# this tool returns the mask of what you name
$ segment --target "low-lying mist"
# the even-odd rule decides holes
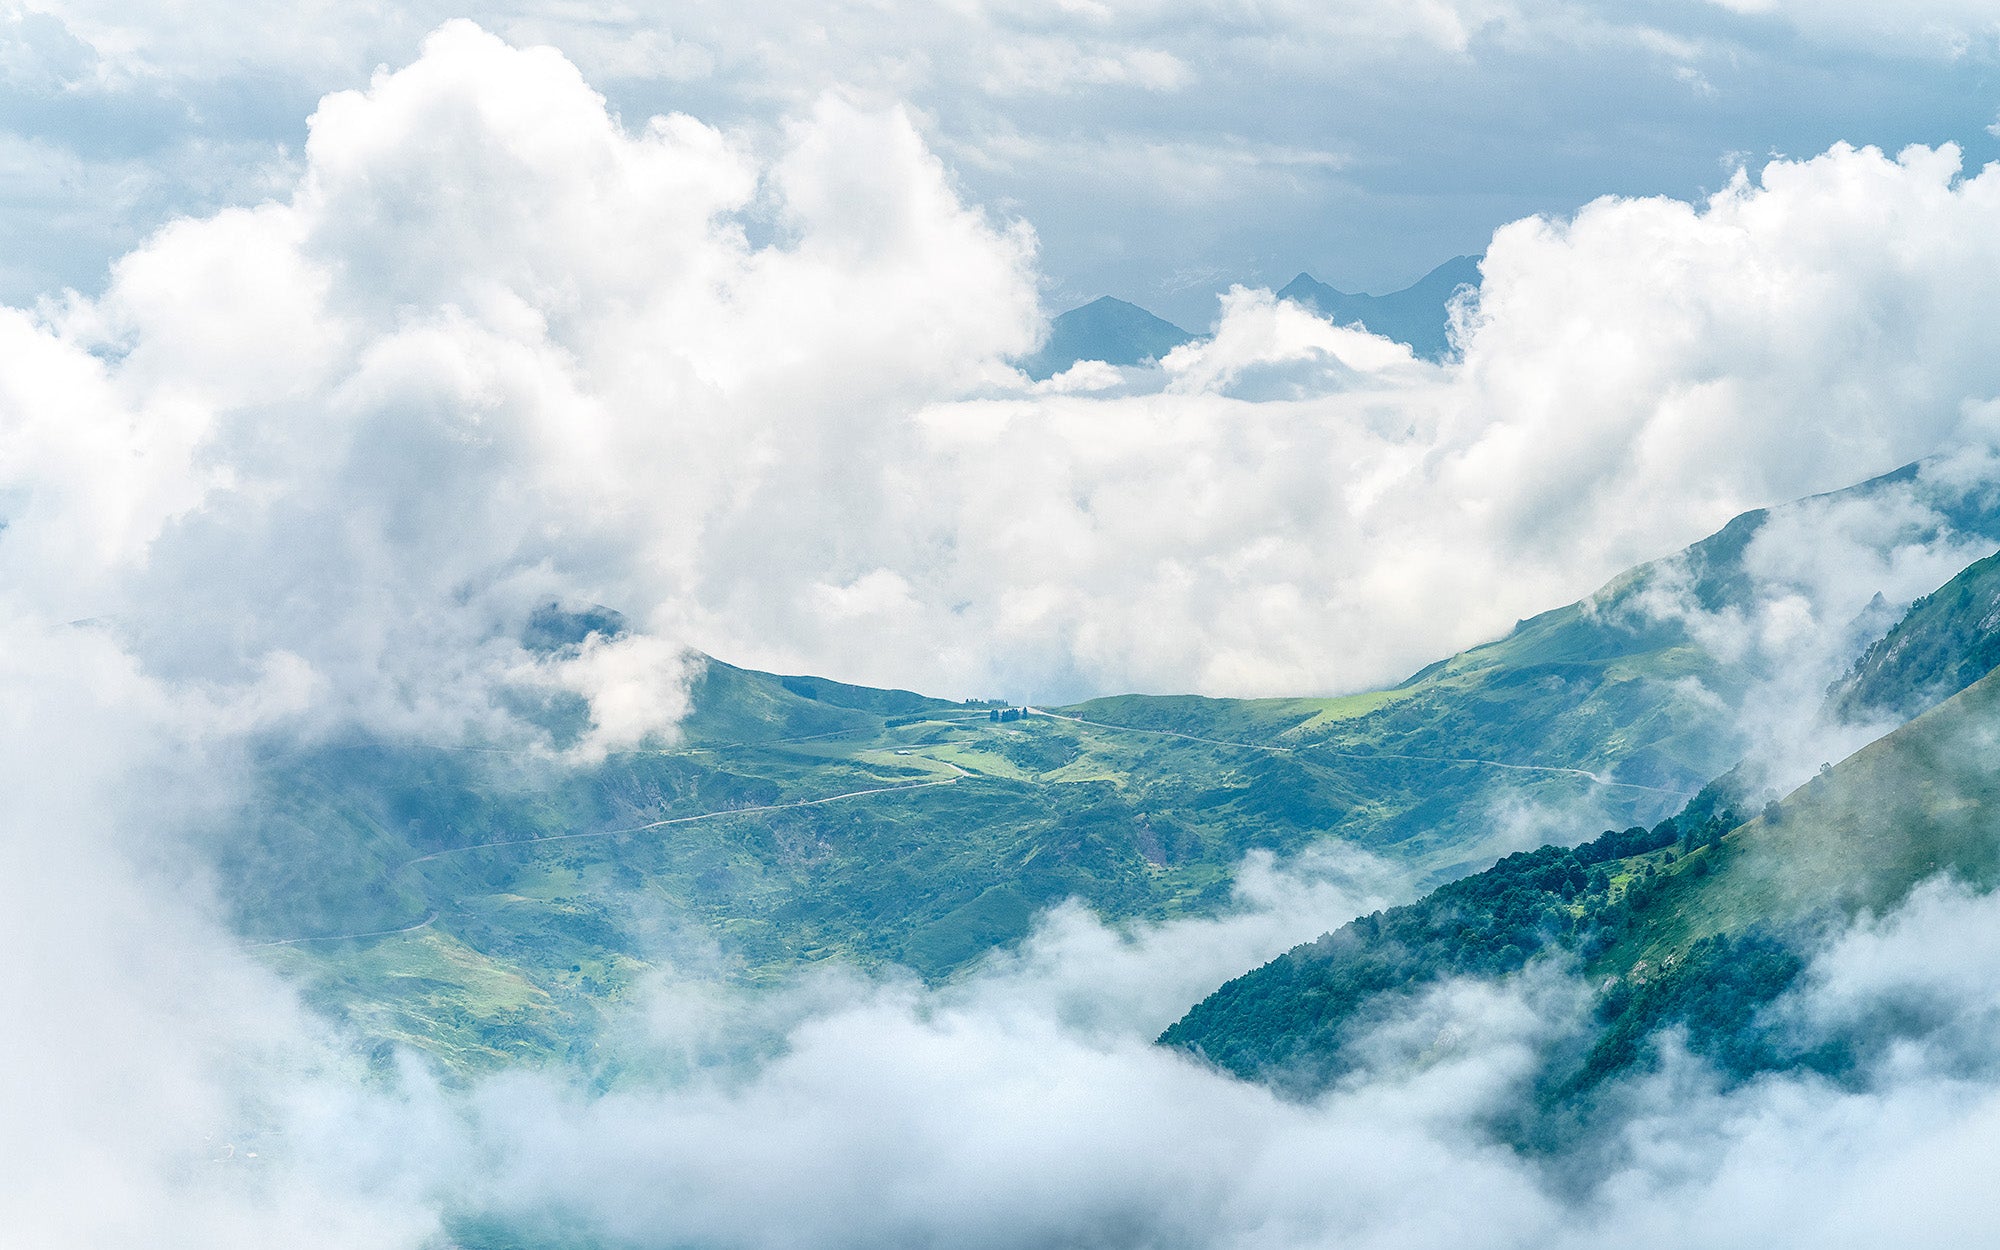
[[[1600,1092],[1591,1126],[1554,1149],[1521,1146],[1542,1064],[1589,1026],[1596,989],[1553,960],[1504,982],[1451,981],[1412,996],[1353,1044],[1360,1065],[1323,1096],[1291,1101],[1152,1043],[1159,1030],[1219,981],[1359,912],[1407,897],[1411,886],[1386,865],[1329,851],[1286,866],[1253,859],[1223,916],[1114,930],[1074,905],[1045,914],[1025,944],[938,988],[892,974],[821,968],[776,989],[746,990],[682,952],[606,1037],[617,1061],[446,1080],[412,1052],[384,1072],[252,961],[204,905],[200,876],[158,853],[163,841],[213,811],[213,785],[230,777],[228,713],[206,745],[90,630],[67,629],[8,657],[13,674],[76,672],[8,705],[7,810],[40,834],[9,843],[6,994],[16,1013],[6,1052],[9,1227],[28,1244],[379,1246],[1380,1246],[1964,1244],[1984,1226],[1980,1162],[2000,1140],[2000,993],[1991,974],[2000,901],[1942,882],[1828,940],[1770,1017],[1799,1038],[1870,1035],[1866,1064],[1835,1079],[1803,1073],[1732,1082],[1662,1037],[1656,1063]]]

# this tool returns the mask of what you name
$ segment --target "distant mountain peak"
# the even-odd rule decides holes
[[[1459,256],[1442,263],[1406,289],[1382,295],[1341,292],[1303,271],[1277,292],[1278,298],[1296,302],[1344,324],[1359,322],[1369,331],[1408,344],[1421,357],[1437,361],[1449,353],[1449,309],[1452,298],[1463,286],[1478,287],[1481,281],[1479,256]]]
[[[1275,294],[1345,324],[1360,323],[1369,331],[1408,344],[1421,358],[1440,360],[1450,353],[1449,312],[1451,300],[1462,287],[1480,285],[1480,256],[1467,255],[1445,261],[1409,287],[1382,295],[1343,292],[1302,271]],[[1040,350],[1016,362],[1030,378],[1040,382],[1089,359],[1127,368],[1159,360],[1177,347],[1201,337],[1127,300],[1105,294],[1052,319],[1049,338]]]
[[[1037,381],[1052,377],[1085,360],[1099,360],[1113,365],[1134,366],[1158,359],[1197,336],[1135,304],[1107,295],[1053,318],[1049,339],[1042,349],[1019,362],[1022,370]]]

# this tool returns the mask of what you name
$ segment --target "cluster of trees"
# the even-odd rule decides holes
[[[1587,961],[1605,953],[1637,925],[1672,875],[1665,870],[1680,856],[1699,855],[1693,869],[1702,870],[1734,819],[1725,806],[1710,803],[1654,826],[1612,831],[1575,848],[1548,846],[1507,856],[1485,872],[1448,884],[1417,902],[1367,915],[1223,986],[1161,1035],[1161,1043],[1190,1049],[1231,1072],[1297,1089],[1319,1088],[1341,1074],[1343,1042],[1414,990],[1452,976],[1497,976],[1517,971],[1540,952],[1571,950]],[[1773,934],[1706,937],[1672,965],[1646,976],[1613,978],[1599,1008],[1600,1035],[1554,1090],[1574,1096],[1642,1058],[1647,1039],[1664,1027],[1684,1024],[1689,1047],[1737,1076],[1775,1066],[1779,1058],[1758,1023],[1757,1011],[1791,984],[1803,966],[1799,956]]]
[[[1681,829],[1678,841],[1681,854],[1688,855],[1698,849],[1718,846],[1730,828],[1734,827],[1733,816],[1712,816],[1706,819],[1687,821]],[[1767,820],[1770,815],[1768,807],[1766,814]]]
[[[1889,714],[1907,720],[1958,692],[2000,666],[2000,632],[1991,627],[2000,603],[2000,555],[1973,563],[1937,591],[1915,601],[1900,624],[1870,647],[1832,697],[1833,708],[1852,721]]]
[[[1643,981],[1622,978],[1610,986],[1599,1004],[1598,1015],[1604,1029],[1571,1083],[1573,1088],[1588,1088],[1639,1060],[1648,1038],[1670,1025],[1682,1025],[1687,1047],[1738,1079],[1783,1065],[1772,1036],[1757,1026],[1759,1011],[1797,980],[1805,961],[1782,940],[1758,928],[1736,937],[1720,934],[1698,939],[1680,960]]]
[[[1452,882],[1416,902],[1367,915],[1221,987],[1162,1034],[1161,1042],[1194,1050],[1239,1075],[1256,1076],[1301,1066],[1316,1069],[1337,1052],[1346,1029],[1380,993],[1417,988],[1452,975],[1494,976],[1516,971],[1551,945],[1573,946],[1595,933],[1616,892],[1611,867],[1674,845],[1683,833],[1671,818],[1655,827],[1610,831],[1574,849],[1552,846],[1509,855],[1484,872]]]

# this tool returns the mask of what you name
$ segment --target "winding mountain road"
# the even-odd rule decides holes
[[[1112,731],[1174,738],[1208,744],[1270,753],[1295,755],[1316,754],[1355,760],[1391,760],[1473,766],[1540,773],[1579,776],[1603,787],[1632,789],[1686,798],[1685,792],[1621,781],[1581,768],[1514,763],[1481,758],[1413,755],[1383,752],[1347,752],[1316,745],[1286,746],[1225,740],[1174,731],[1112,724],[1030,707],[1025,709],[1029,714]]]
[[[954,784],[971,773],[948,761],[932,760],[952,769],[954,775],[939,779],[857,790],[811,799],[775,804],[730,808],[666,819],[620,829],[586,831],[493,841],[448,848],[407,861],[397,869],[398,873],[412,866],[471,851],[558,841],[578,840],[636,834],[667,827],[733,816],[754,815],[824,805],[856,798],[924,789]]]
[[[407,860],[384,874],[390,884],[418,865],[478,851],[553,842],[628,836],[676,826],[734,817],[776,813],[871,797],[950,785],[975,774],[947,760],[922,755],[925,760],[949,769],[952,775],[931,780],[865,788],[814,798],[762,805],[719,809],[614,829],[548,834],[454,846]],[[1527,764],[1473,757],[1430,756],[1382,752],[1348,752],[1317,745],[1287,746],[1221,739],[1178,731],[1114,724],[1027,706],[1026,714],[1112,732],[1178,739],[1217,746],[1283,755],[1318,755],[1357,760],[1395,760],[1579,777],[1601,787],[1637,790],[1686,798],[1682,791],[1616,780],[1584,768]],[[348,933],[304,936],[249,943],[251,948],[260,948],[400,935],[431,926],[440,913],[434,908],[424,919],[402,927]],[[845,731],[779,741],[803,741],[853,732]]]

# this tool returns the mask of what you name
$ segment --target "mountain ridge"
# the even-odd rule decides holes
[[[1763,1008],[1791,986],[1816,948],[1856,917],[1891,912],[1925,882],[1943,877],[1978,891],[2000,886],[2000,848],[1990,829],[2000,805],[2000,765],[1986,746],[2000,730],[2000,674],[1992,663],[1991,589],[1996,557],[1989,556],[1919,602],[1866,656],[1847,694],[1899,661],[1890,687],[1932,700],[1916,716],[1778,799],[1732,812],[1726,788],[1711,787],[1679,815],[1654,827],[1607,832],[1591,843],[1519,853],[1407,905],[1359,918],[1224,984],[1161,1034],[1161,1044],[1192,1051],[1233,1074],[1307,1095],[1338,1079],[1349,1063],[1345,1047],[1400,1000],[1448,977],[1508,978],[1539,957],[1568,958],[1599,990],[1597,1032],[1543,1091],[1553,1101],[1585,1099],[1596,1085],[1647,1059],[1653,1036],[1670,1025],[1685,1025],[1688,1045],[1738,1079],[1788,1066],[1839,1070],[1882,1038],[1838,1038],[1805,1048],[1760,1023]]]
[[[1406,344],[1421,358],[1439,361],[1451,353],[1450,305],[1461,288],[1477,289],[1481,282],[1480,255],[1465,255],[1447,260],[1407,287],[1382,295],[1342,292],[1302,272],[1277,292],[1277,298],[1302,304],[1342,324],[1359,323],[1371,332]]]
[[[1622,574],[1595,597],[1529,618],[1503,638],[1437,662],[1397,688],[1338,698],[1238,700],[1128,695],[1003,720],[997,708],[701,661],[681,739],[571,770],[542,757],[370,741],[268,748],[244,817],[218,833],[217,857],[241,933],[363,1034],[425,1049],[464,1069],[586,1045],[597,1021],[681,940],[695,940],[736,979],[766,983],[825,959],[905,967],[930,980],[948,978],[1024,936],[1039,910],[1073,897],[1115,922],[1211,914],[1226,904],[1236,868],[1252,850],[1284,857],[1333,840],[1395,860],[1432,885],[1478,871],[1514,846],[1493,840],[1493,814],[1512,804],[1595,812],[1605,828],[1651,827],[1739,757],[1740,743],[1710,696],[1690,696],[1689,678],[1724,697],[1747,679],[1695,643],[1682,624],[1641,613],[1647,587],[1664,578],[1699,602],[1726,606],[1754,589],[1743,562],[1759,528],[1785,509],[1747,514],[1679,555]],[[539,638],[561,648],[619,626],[608,608],[543,618]],[[1922,486],[1913,468],[1849,489],[1862,494]],[[1973,506],[1966,524],[2000,525]]]

